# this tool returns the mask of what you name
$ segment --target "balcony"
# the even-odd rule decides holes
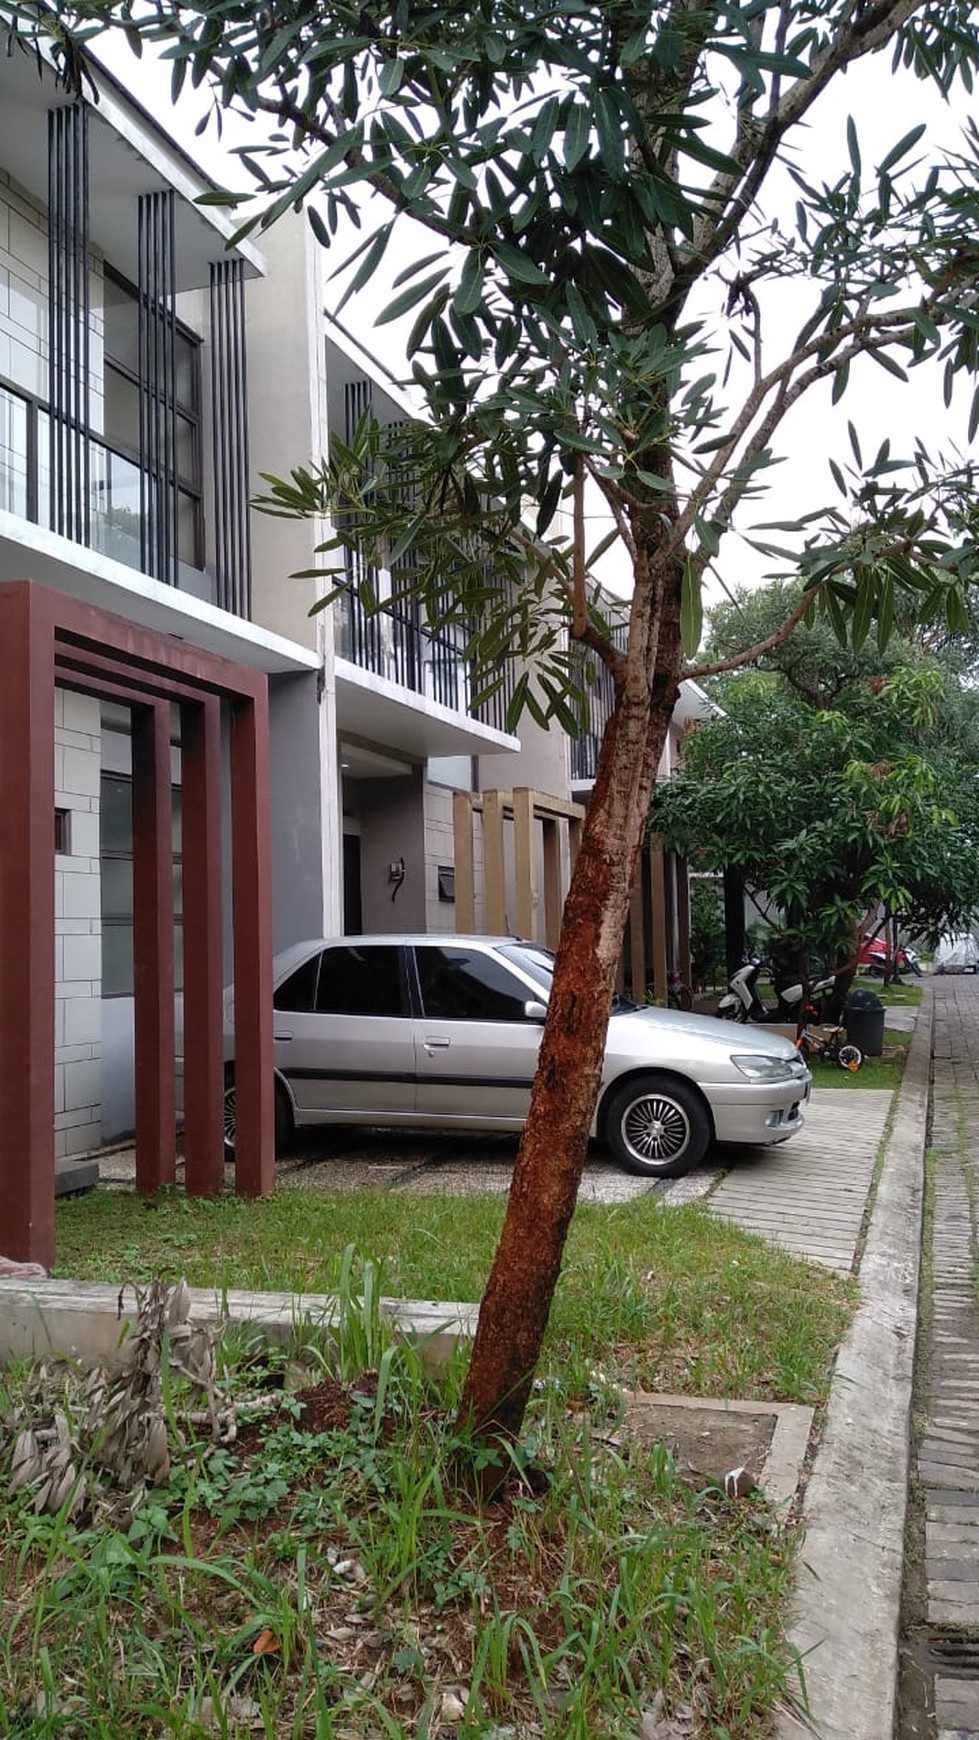
[[[507,682],[483,705],[473,708],[471,674],[465,656],[465,635],[461,627],[433,630],[419,605],[395,606],[369,616],[361,600],[355,571],[350,573],[350,585],[334,608],[338,719],[342,730],[420,757],[484,754],[519,748],[519,740],[506,731],[505,716],[512,689],[512,673],[508,667]],[[390,597],[389,575],[371,570],[369,577],[373,592]]]
[[[90,433],[86,439],[87,477],[80,481],[80,500],[74,504],[73,522],[85,532],[73,541],[141,573],[148,572],[147,551],[151,547],[155,492],[152,477],[129,457]],[[51,430],[50,416],[34,398],[0,386],[0,509],[47,529],[62,530],[52,509],[49,458]],[[213,584],[192,560],[179,560],[194,553],[194,528],[188,523],[183,529],[184,551],[177,551],[180,588],[213,602]]]

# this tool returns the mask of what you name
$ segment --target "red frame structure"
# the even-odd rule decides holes
[[[222,715],[230,720],[230,788],[237,1107],[236,1190],[247,1197],[267,1193],[274,1185],[274,1118],[268,697],[266,676],[25,580],[0,584],[0,1251],[15,1259],[54,1264],[54,1235],[54,692],[56,685],[127,703],[133,718],[134,939],[136,1184],[146,1194],[175,1177],[174,937],[170,751],[170,705],[180,707],[183,814],[185,1179],[188,1194],[216,1194],[223,1182],[222,831]]]

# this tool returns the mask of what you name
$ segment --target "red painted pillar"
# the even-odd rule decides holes
[[[216,697],[183,706],[181,736],[183,897],[183,1035],[185,1184],[189,1195],[211,1195],[220,1191],[223,1181],[223,1070],[221,810],[221,706]]]
[[[0,973],[0,1252],[18,1261],[37,1261],[51,1268],[55,1257],[54,1218],[54,631],[44,594],[36,595],[28,582],[0,586]]]
[[[176,1177],[175,1122],[173,868],[170,728],[169,702],[160,701],[133,709],[133,852],[135,1057],[136,1185],[139,1192],[148,1194]]]
[[[240,698],[233,705],[231,732],[232,862],[234,944],[236,1127],[236,1191],[250,1197],[271,1191],[275,1182],[272,1014],[272,941],[269,738],[267,691],[254,698]]]

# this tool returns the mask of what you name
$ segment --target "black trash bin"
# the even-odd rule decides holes
[[[859,989],[851,992],[846,996],[843,1019],[849,1040],[866,1056],[878,1056],[882,1055],[885,1018],[884,1005],[874,991]]]

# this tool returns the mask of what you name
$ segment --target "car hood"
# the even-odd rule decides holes
[[[796,1045],[787,1037],[765,1031],[754,1024],[733,1023],[715,1017],[677,1011],[656,1006],[645,1006],[631,1011],[612,1012],[607,1038],[616,1050],[628,1047],[632,1041],[654,1040],[658,1050],[680,1052],[687,1046],[698,1054],[714,1048],[728,1055],[756,1052],[785,1057],[798,1056]]]

